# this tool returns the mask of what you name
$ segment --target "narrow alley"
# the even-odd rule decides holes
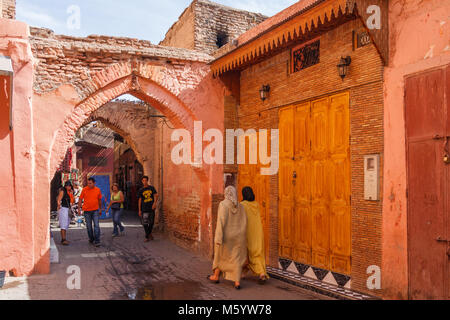
[[[155,235],[155,242],[144,243],[143,231],[136,213],[129,211],[124,218],[126,233],[124,237],[112,238],[112,222],[108,221],[101,222],[103,247],[96,248],[88,243],[86,229],[82,227],[72,226],[67,234],[72,245],[65,247],[60,245],[59,229],[55,228],[52,231],[58,248],[60,263],[51,265],[51,275],[35,275],[28,278],[8,278],[0,294],[0,300],[326,300],[330,298],[275,280],[270,280],[262,290],[256,278],[249,278],[243,281],[242,291],[236,291],[231,282],[223,282],[217,285],[208,283],[206,276],[211,273],[211,263],[173,244],[160,233]],[[81,289],[68,290],[67,282],[72,273],[66,273],[73,266],[80,268]]]

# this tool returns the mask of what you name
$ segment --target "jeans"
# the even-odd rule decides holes
[[[112,216],[113,220],[114,228],[113,234],[118,235],[119,230],[120,228],[120,232],[124,232],[125,229],[121,222],[121,218],[123,211],[123,209],[112,209]]]
[[[88,235],[90,242],[97,244],[101,243],[100,242],[100,238],[101,234],[99,222],[100,218],[100,215],[98,209],[97,211],[86,211],[84,212],[87,228]],[[92,222],[94,225],[94,231],[93,229]]]
[[[147,240],[152,233],[154,225],[155,219],[155,211],[154,211],[146,213],[144,211],[143,214],[142,222],[145,232]],[[146,218],[147,215],[148,217],[148,219],[144,219]]]

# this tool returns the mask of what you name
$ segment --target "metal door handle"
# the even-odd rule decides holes
[[[449,243],[450,245],[450,240],[442,239],[440,235],[436,240],[438,242]]]
[[[446,156],[445,154],[443,160],[445,164],[450,164],[450,157],[447,153]]]
[[[433,140],[442,140],[449,139],[450,137],[450,136],[440,136],[439,134],[435,134],[437,135],[433,136]]]

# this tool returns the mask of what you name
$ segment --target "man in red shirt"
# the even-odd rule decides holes
[[[100,226],[99,222],[102,209],[102,197],[101,190],[95,186],[95,178],[88,178],[88,186],[83,189],[80,196],[79,200],[79,204],[84,203],[82,207],[86,222],[88,235],[89,237],[89,242],[97,247],[101,246],[100,245],[100,241],[101,233]],[[94,228],[92,227],[92,223],[94,224]]]

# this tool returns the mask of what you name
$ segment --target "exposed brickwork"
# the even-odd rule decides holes
[[[177,203],[167,203],[167,212],[165,212],[166,224],[166,229],[171,237],[173,239],[182,246],[191,248],[196,247],[199,240],[200,216],[201,200],[198,194],[194,193],[178,199]]]
[[[321,36],[321,44],[320,63],[304,70],[293,74],[289,73],[290,59],[290,49],[242,71],[239,114],[239,128],[278,128],[278,111],[280,107],[303,101],[313,100],[321,97],[346,91],[350,92],[351,134],[352,234],[352,288],[367,292],[366,281],[366,268],[371,265],[381,266],[381,202],[364,201],[363,188],[363,156],[367,154],[383,153],[383,71],[382,62],[374,46],[370,45],[353,51],[353,31],[361,31],[362,25],[357,19],[336,28]],[[277,267],[278,249],[278,176],[269,177],[270,193],[270,265]],[[341,57],[351,55],[353,61],[347,78],[343,82],[338,74],[337,65]],[[263,84],[270,84],[271,90],[269,99],[262,103],[259,94],[259,90]]]
[[[16,15],[16,0],[0,0],[1,16],[1,17],[9,19],[15,19]]]
[[[180,89],[194,85],[193,81],[202,79],[208,71],[199,74],[191,73],[190,65],[194,62],[204,63],[210,61],[211,57],[205,54],[185,49],[156,46],[147,41],[127,38],[115,38],[103,36],[92,36],[85,38],[79,38],[60,35],[55,35],[52,31],[47,29],[31,28],[31,43],[34,57],[38,60],[35,70],[35,84],[34,88],[36,92],[44,92],[52,90],[65,83],[72,84],[77,90],[82,100],[100,88],[112,75],[104,74],[94,82],[95,74],[115,65],[122,67],[109,70],[118,78],[128,75],[133,71],[158,82],[177,95]],[[180,79],[174,82],[174,78]]]
[[[183,48],[195,50],[195,21],[196,19],[194,10],[195,6],[195,3],[192,3],[182,14],[177,22],[173,24],[173,25],[166,34],[165,39],[159,43],[161,45],[179,48]]]
[[[223,41],[223,44],[230,42],[248,30],[254,27],[266,19],[267,17],[259,14],[224,6],[207,0],[195,0],[185,11],[168,32],[165,39],[159,44],[163,45],[193,49],[207,53],[212,54],[219,48],[218,41]]]
[[[234,129],[238,127],[238,117],[237,119],[238,107],[237,102],[233,96],[226,96],[224,103],[224,124],[225,130],[230,129]],[[237,174],[238,171],[238,167],[235,160],[234,164],[226,164],[227,144],[224,144],[224,172],[227,173]]]

